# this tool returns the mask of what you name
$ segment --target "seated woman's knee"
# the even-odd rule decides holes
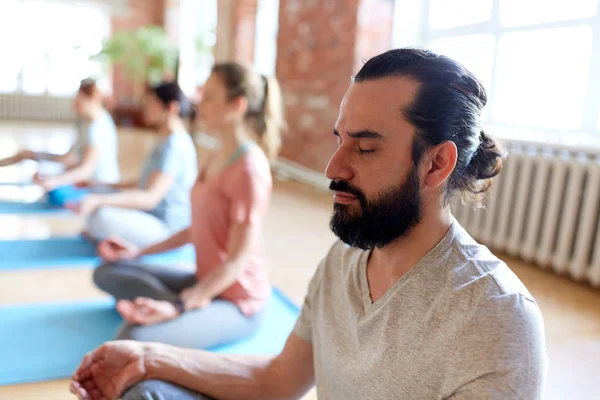
[[[106,238],[110,233],[111,227],[114,226],[115,219],[114,214],[111,207],[100,207],[93,212],[86,220],[86,230],[94,239],[101,240]]]
[[[93,277],[93,281],[96,286],[101,289],[106,291],[109,287],[110,283],[114,281],[114,271],[117,266],[112,263],[107,263],[109,264],[104,264],[94,270]]]

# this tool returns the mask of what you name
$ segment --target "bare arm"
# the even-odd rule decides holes
[[[24,159],[28,159],[40,161],[53,161],[63,163],[69,153],[65,154],[56,154],[44,152],[31,152],[29,153],[25,153],[26,156],[22,158]],[[28,155],[31,154],[30,156]]]
[[[77,152],[78,143],[72,145],[68,152],[63,154],[58,154],[43,152],[37,152],[25,151],[22,153],[26,153],[26,158],[39,161],[51,161],[58,162],[62,164],[67,168],[71,168],[75,166],[80,162]]]
[[[176,248],[184,245],[190,242],[189,234],[189,227],[177,233],[168,239],[161,242],[148,247],[142,250],[138,255],[141,256],[159,253],[165,252]]]
[[[0,167],[10,166],[11,165],[15,164],[27,159],[32,159],[32,155],[28,157],[28,155],[33,153],[30,151],[22,151],[14,155],[0,160]]]
[[[93,199],[94,206],[98,207],[103,206],[110,206],[128,208],[143,210],[153,210],[163,200],[173,183],[173,178],[167,174],[157,171],[150,176],[147,189],[142,189],[128,190],[113,194],[95,195],[87,196]]]
[[[87,146],[84,151],[83,156],[80,163],[71,168],[62,174],[48,178],[44,180],[49,187],[54,188],[56,187],[88,181],[93,175],[97,163],[99,152],[97,148],[91,146]],[[64,156],[55,156],[55,161],[63,162],[65,164],[69,164],[69,160],[72,150]]]
[[[289,336],[283,352],[274,357],[264,356],[232,356],[197,350],[179,348],[157,343],[143,343],[131,341],[122,341],[108,342],[87,354],[74,374],[70,389],[80,400],[116,400],[129,388],[142,380],[157,379],[166,381],[209,396],[223,400],[284,399],[298,399],[314,385],[313,353],[312,344],[301,339],[293,333]]]
[[[257,236],[255,224],[247,223],[234,223],[229,232],[227,251],[228,258],[224,265],[213,270],[200,281],[197,285],[192,288],[188,289],[189,293],[187,296],[182,294],[182,298],[186,304],[186,308],[192,309],[205,304],[210,300],[218,296],[236,282],[245,265],[249,249],[253,239]]]
[[[292,333],[289,337],[282,353],[274,358],[250,356],[246,357],[224,355],[198,350],[189,350],[158,344],[150,344],[146,361],[147,374],[146,379],[158,379],[165,380],[212,397],[224,400],[298,399],[314,385],[313,355],[312,344],[301,339]]]
[[[120,190],[135,189],[138,187],[138,181],[136,180],[131,180],[129,181],[125,181],[117,183],[111,184],[106,184],[108,187]]]
[[[13,156],[5,158],[0,161],[0,167],[7,166],[15,164],[24,160],[35,160],[39,161],[44,160],[59,162],[65,164],[66,164],[66,160],[70,160],[75,157],[70,157],[71,151],[65,155],[61,155],[43,152],[34,152],[30,150],[24,150],[19,152]]]

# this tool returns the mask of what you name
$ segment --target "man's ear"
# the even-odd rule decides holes
[[[449,177],[455,168],[457,160],[457,148],[454,142],[450,141],[446,141],[427,150],[429,157],[428,170],[425,177],[424,184],[430,187],[438,187],[444,183]]]

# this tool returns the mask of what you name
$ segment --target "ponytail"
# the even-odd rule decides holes
[[[247,99],[248,107],[245,117],[246,122],[256,135],[255,140],[270,160],[274,159],[278,154],[281,144],[281,131],[286,128],[284,119],[282,95],[279,84],[275,78],[264,77],[255,72],[252,67],[233,62],[215,64],[211,71],[220,77],[228,92],[228,99],[232,100],[238,97],[243,97]]]
[[[283,117],[283,112],[282,97],[280,87],[276,79],[263,76],[264,86],[264,99],[262,107],[255,120],[255,129],[257,136],[257,142],[270,160],[273,160],[277,155],[281,146],[281,132],[285,127],[285,123]]]

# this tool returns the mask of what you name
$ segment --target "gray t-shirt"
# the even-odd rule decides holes
[[[543,322],[541,312],[530,294],[513,272],[484,246],[477,244],[455,220],[445,237],[412,269],[392,286],[384,296],[372,303],[365,272],[369,253],[337,242],[319,267],[309,286],[309,291],[294,331],[298,337],[312,343],[318,399],[429,399],[476,400],[541,399],[547,364]]]
[[[90,122],[78,121],[77,131],[79,136],[75,148],[80,159],[83,155],[84,149],[89,146],[96,148],[99,153],[93,179],[98,182],[103,183],[115,183],[120,180],[120,176],[118,160],[118,140],[116,127],[110,114],[105,109],[95,120]]]
[[[142,169],[139,185],[140,189],[146,189],[152,174],[158,171],[170,176],[173,180],[172,185],[164,198],[157,207],[149,212],[164,222],[172,232],[184,229],[189,227],[191,217],[190,198],[190,191],[196,179],[198,169],[196,148],[190,135],[186,131],[174,132],[161,142],[146,161]]]

